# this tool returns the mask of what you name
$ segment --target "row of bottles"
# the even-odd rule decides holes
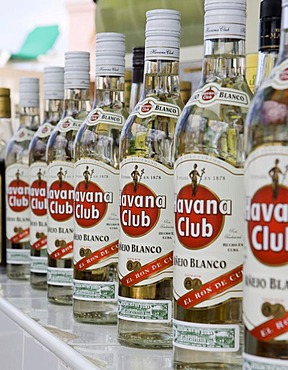
[[[72,304],[75,321],[110,325],[118,320],[118,339],[121,344],[145,348],[169,348],[173,345],[175,369],[241,369],[244,356],[244,368],[257,369],[262,366],[278,369],[288,367],[287,308],[287,258],[287,198],[285,181],[287,169],[287,144],[285,134],[287,112],[285,92],[287,88],[286,34],[288,1],[282,0],[283,13],[280,58],[269,79],[267,73],[276,61],[280,3],[262,2],[260,30],[273,30],[275,42],[266,54],[265,47],[272,44],[264,38],[260,43],[256,93],[254,99],[245,78],[245,50],[246,0],[205,0],[204,55],[200,85],[184,107],[179,85],[180,15],[176,10],[160,9],[148,11],[145,34],[145,49],[136,49],[133,65],[136,72],[131,89],[138,97],[127,111],[125,104],[125,36],[118,33],[102,33],[96,35],[96,68],[94,102],[90,108],[89,54],[85,52],[65,52],[65,68],[55,67],[46,68],[44,72],[45,118],[39,128],[39,80],[25,77],[20,82],[20,127],[8,144],[6,152],[7,245],[7,275],[15,279],[30,279],[32,288],[46,289],[49,301],[56,304]],[[139,71],[145,52],[144,77]],[[244,316],[241,310],[244,286]]]

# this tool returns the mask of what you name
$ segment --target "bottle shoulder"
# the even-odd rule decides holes
[[[196,90],[184,108],[182,113],[178,120],[175,132],[175,149],[174,156],[176,161],[182,154],[199,153],[209,155],[222,159],[236,167],[243,167],[244,159],[243,147],[244,139],[244,126],[246,118],[252,98],[252,92],[243,78],[240,83],[227,83],[227,80],[220,83],[213,82],[203,84],[200,88]]]
[[[288,89],[276,89],[266,84],[257,91],[251,104],[246,121],[246,155],[247,155],[256,148],[263,145],[288,145],[288,141],[286,133],[287,129],[288,111],[287,103],[288,101]]]

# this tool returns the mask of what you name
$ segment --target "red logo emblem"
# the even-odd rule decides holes
[[[74,200],[74,190],[73,186],[66,181],[62,180],[61,182],[57,181],[51,184],[48,193],[48,202],[49,212],[51,216],[54,220],[62,222],[69,220],[73,216]]]
[[[264,264],[276,266],[286,264],[288,263],[288,225],[287,227],[288,216],[287,211],[288,207],[287,203],[288,195],[288,191],[287,187],[278,184],[277,189],[277,194],[275,194],[275,186],[271,185],[267,185],[259,189],[254,195],[248,208],[249,217],[248,222],[248,236],[251,249],[255,257]]]
[[[280,80],[283,81],[287,81],[288,79],[288,68],[285,68],[282,72],[281,70],[280,76]]]
[[[98,185],[93,182],[89,181],[88,186],[86,181],[81,181],[77,186],[75,190],[75,219],[78,225],[82,227],[87,228],[94,226],[101,222],[107,211],[107,207],[108,207],[105,193],[103,191]]]
[[[15,212],[22,212],[29,208],[29,185],[24,181],[20,179],[12,180],[8,187],[7,192],[8,203],[11,209]]]
[[[215,96],[216,95],[215,91],[210,88],[210,89],[207,90],[203,92],[202,98],[204,101],[208,101],[212,100]]]
[[[100,116],[99,112],[97,111],[96,111],[91,115],[90,120],[92,122],[94,122],[98,120]]]
[[[67,128],[73,123],[69,120],[67,120],[63,122],[62,126],[63,128]]]
[[[157,223],[160,215],[160,208],[165,208],[164,200],[159,197],[157,197],[155,193],[145,185],[141,183],[137,183],[137,189],[135,192],[135,184],[129,182],[123,189],[121,194],[120,215],[120,220],[123,231],[128,235],[132,237],[140,237],[150,232]]]
[[[47,214],[47,185],[46,181],[45,181],[40,178],[40,179],[35,180],[32,184],[30,188],[30,206],[33,213],[37,216],[43,216]]]
[[[148,101],[148,102],[144,104],[141,108],[141,112],[143,113],[147,113],[152,109],[152,105],[151,102]]]
[[[204,186],[200,185],[197,186],[197,196],[193,191],[193,187],[190,185],[186,185],[180,190],[176,199],[175,222],[176,233],[179,241],[183,246],[189,249],[199,249],[207,246],[217,239],[223,228],[225,220],[224,214],[231,215],[231,205],[230,201],[222,201],[212,192]]]

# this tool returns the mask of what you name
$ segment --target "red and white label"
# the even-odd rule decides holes
[[[250,104],[250,99],[247,93],[234,89],[221,87],[218,83],[209,83],[194,92],[193,95],[189,101],[189,105],[196,105],[203,108],[210,107],[215,105],[217,111],[214,113],[219,113],[217,109],[219,109],[219,104],[231,105],[235,106],[244,107],[248,108],[249,102]]]
[[[288,340],[288,280],[287,276],[288,254],[288,153],[287,147],[278,146],[264,147],[255,150],[247,158],[245,170],[245,187],[246,197],[245,208],[247,249],[245,249],[244,268],[244,322],[251,335],[262,341],[272,341]]]
[[[104,267],[112,263],[116,263],[118,254],[119,222],[119,171],[104,163],[96,160],[84,159],[76,162],[75,167],[75,219],[74,242],[74,260],[75,268],[81,271]]]
[[[172,277],[172,254],[174,234],[173,229],[173,171],[159,163],[152,160],[139,157],[130,157],[121,162],[120,175],[120,184],[121,188],[120,199],[120,230],[119,253],[119,272],[122,283],[127,286],[138,286],[145,285],[159,281],[166,277]]]
[[[288,71],[288,61],[284,60],[281,64],[277,65],[271,72],[271,74],[268,79],[264,82],[265,87],[271,86],[273,88],[277,90],[280,90],[287,89]]]
[[[47,173],[47,182],[48,208],[47,219],[48,235],[47,242],[48,252],[52,258],[59,259],[71,258],[73,250],[73,236],[74,224],[73,220],[74,210],[74,169],[72,163],[61,161],[56,161],[48,166]]]
[[[175,224],[174,273],[174,295],[178,305],[188,309],[192,307],[208,307],[222,302],[233,297],[242,297],[242,264],[244,228],[244,223],[239,216],[244,213],[243,170],[235,168],[231,165],[219,159],[203,155],[192,154],[182,156],[175,162],[175,198],[174,202]]]
[[[159,115],[173,118],[177,119],[180,115],[181,111],[180,107],[174,104],[169,103],[158,100],[152,97],[148,97],[141,101],[139,102],[135,108],[135,109],[132,114],[136,114],[138,117],[142,118],[149,117],[153,115]]]
[[[7,211],[6,218],[7,232],[6,230],[7,238],[13,243],[29,242],[30,211],[29,210],[29,179],[28,166],[21,164],[14,164],[7,167],[5,175],[6,177],[6,199]]]
[[[45,163],[41,162],[35,162],[30,166],[29,170],[30,192],[30,240],[31,248],[38,250],[43,249],[47,247],[47,186],[46,177],[47,167]]]

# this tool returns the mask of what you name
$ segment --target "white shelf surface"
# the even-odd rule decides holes
[[[33,290],[28,281],[9,280],[4,273],[0,273],[0,345],[1,369],[18,370],[105,370],[165,370],[172,369],[172,350],[151,350],[137,349],[121,346],[117,340],[117,330],[116,325],[96,325],[79,323],[74,320],[71,306],[54,305],[48,302],[46,291]]]

